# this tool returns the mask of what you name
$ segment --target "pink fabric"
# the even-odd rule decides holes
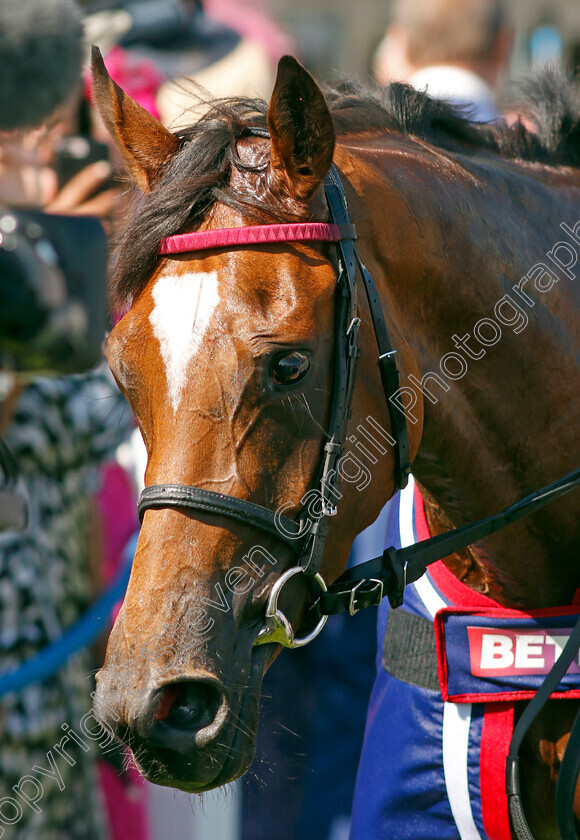
[[[104,760],[100,760],[98,766],[100,787],[104,796],[108,821],[110,829],[111,840],[150,840],[150,833],[148,825],[146,802],[147,791],[145,782],[132,762],[122,779],[115,768]]]
[[[111,461],[101,467],[101,487],[96,500],[101,523],[103,542],[103,552],[102,575],[104,586],[112,580],[119,569],[123,550],[129,539],[139,527],[136,505],[137,494],[128,475],[118,463]]]
[[[95,499],[100,516],[103,548],[102,577],[105,585],[111,581],[119,569],[123,550],[129,539],[139,527],[136,505],[136,491],[127,473],[118,463],[111,461],[101,467],[101,488]],[[149,840],[148,821],[145,783],[132,763],[123,777],[104,758],[98,764],[100,788],[104,797],[111,840]],[[112,613],[114,619],[120,606],[120,602]]]
[[[341,239],[338,225],[323,223],[297,223],[295,224],[279,224],[248,226],[235,228],[225,228],[174,235],[163,239],[160,246],[159,253],[165,255],[222,247],[282,242],[301,241],[321,241],[336,242]]]

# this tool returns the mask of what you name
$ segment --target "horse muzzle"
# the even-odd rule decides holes
[[[224,766],[228,761],[229,745],[235,737],[232,712],[225,688],[215,677],[204,675],[143,690],[136,696],[108,690],[106,673],[101,672],[95,699],[95,713],[105,727],[131,748],[138,768],[145,777],[158,784],[174,786],[194,792],[199,792],[216,786],[216,777],[221,775]],[[248,764],[253,754],[253,748],[249,753]]]

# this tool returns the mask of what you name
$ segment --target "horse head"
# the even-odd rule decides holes
[[[320,189],[335,154],[335,130],[323,95],[311,76],[292,58],[282,59],[269,107],[215,103],[201,122],[176,136],[154,120],[113,83],[97,54],[94,63],[95,92],[100,111],[141,194],[122,237],[116,269],[118,298],[130,299],[131,306],[107,339],[106,354],[113,373],[134,412],[147,449],[146,486],[180,485],[223,494],[295,519],[313,502],[327,435],[335,370],[334,344],[337,275],[329,243],[281,242],[214,248],[159,257],[161,239],[182,232],[241,228],[260,222],[326,222],[327,210]],[[131,746],[142,773],[155,782],[198,792],[223,784],[245,772],[253,758],[261,679],[281,647],[274,642],[256,645],[271,588],[284,572],[297,565],[291,540],[267,529],[257,530],[250,518],[226,516],[220,507],[211,504],[194,512],[172,504],[145,511],[127,594],[110,637],[104,666],[99,673],[95,707],[100,718]],[[367,330],[361,344],[361,366],[353,401],[351,448],[339,465],[338,514],[332,518],[321,567],[323,580],[334,581],[344,569],[353,537],[374,519],[395,488],[389,417],[383,399],[372,332]],[[297,633],[309,632],[314,620],[308,610],[318,586],[298,573],[288,580],[280,594],[279,607]],[[412,429],[411,451],[417,451],[420,423]],[[372,494],[363,494],[372,473]],[[403,369],[413,367],[403,351]]]

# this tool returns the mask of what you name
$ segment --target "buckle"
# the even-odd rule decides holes
[[[351,320],[346,332],[346,337],[348,341],[347,349],[348,355],[351,359],[356,359],[360,357],[360,352],[358,334],[361,323],[361,318],[355,315]]]
[[[378,606],[382,600],[383,594],[383,581],[376,579],[362,579],[354,586],[350,593],[349,612],[351,616],[356,614],[363,607],[355,607],[355,595],[358,589],[365,584],[375,584],[370,588],[363,593],[368,596],[378,596],[374,601],[372,600],[365,604],[365,607],[374,606]]]
[[[361,322],[361,318],[356,316],[352,318],[352,319],[346,331],[346,336],[349,336],[353,330],[357,331],[360,326]]]

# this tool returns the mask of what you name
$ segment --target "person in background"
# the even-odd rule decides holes
[[[36,377],[18,381],[7,371],[0,371],[4,388],[0,405],[0,431],[4,456],[8,453],[18,476],[18,489],[26,504],[29,522],[19,530],[8,528],[0,533],[0,675],[12,673],[35,659],[79,620],[95,597],[91,550],[94,540],[94,496],[98,489],[101,462],[111,457],[133,426],[132,416],[104,364],[86,374],[64,377]],[[110,171],[110,165],[98,161],[71,180],[67,194],[60,190],[47,154],[62,128],[63,116],[73,109],[81,88],[82,18],[73,0],[0,0],[0,62],[3,69],[0,85],[0,201],[8,207],[32,207],[80,213],[109,214],[114,197],[110,192],[98,205],[90,202]],[[31,678],[20,691],[0,691],[0,836],[22,840],[105,840],[110,834],[96,774],[97,747],[93,741],[88,748],[65,734],[95,725],[90,715],[92,662],[84,650],[61,664],[48,679]]]
[[[373,72],[379,82],[406,81],[419,90],[424,90],[432,97],[443,99],[468,108],[468,113],[479,122],[493,121],[501,116],[496,102],[509,65],[515,32],[509,20],[505,0],[396,0],[393,10],[393,18],[375,55]]]
[[[81,98],[82,26],[80,12],[72,2],[63,4],[30,0],[14,3],[9,0],[0,0],[0,55],[3,71],[0,77],[0,205],[6,207],[42,208],[48,212],[94,215],[102,218],[110,213],[118,192],[113,190],[102,193],[100,189],[112,172],[107,160],[96,161],[77,175],[62,190],[54,164],[54,150],[74,120]]]

